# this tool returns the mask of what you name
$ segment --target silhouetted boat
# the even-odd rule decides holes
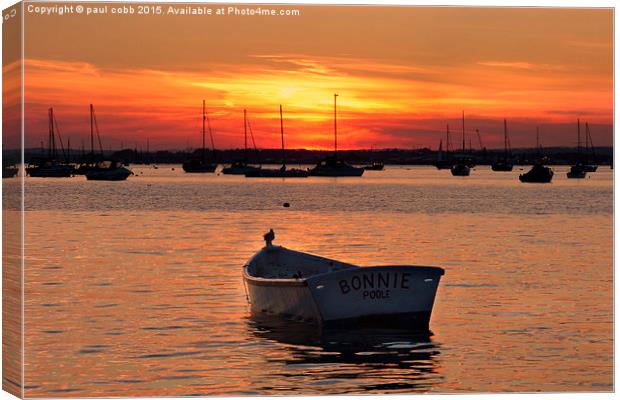
[[[367,170],[380,171],[384,169],[384,163],[380,161],[375,161],[374,163],[373,161],[370,165],[364,166],[364,169]]]
[[[97,123],[96,122],[96,117],[94,112],[94,108],[93,104],[89,104],[90,126],[90,153],[83,156],[81,161],[76,168],[74,173],[77,175],[86,175],[87,172],[94,168],[97,162],[102,161],[104,157]],[[94,136],[96,130],[99,146],[99,154],[95,154],[94,147]]]
[[[469,176],[470,174],[471,168],[465,163],[457,163],[451,167],[451,174],[454,176]]]
[[[306,178],[309,174],[307,170],[295,169],[287,169],[286,164],[286,156],[284,142],[283,119],[282,111],[282,107],[280,104],[280,116],[281,134],[282,156],[282,166],[278,169],[268,169],[262,168],[252,171],[245,174],[246,177],[279,178]]]
[[[507,123],[505,118],[504,120],[504,156],[500,159],[493,163],[491,166],[492,171],[501,172],[508,172],[513,170],[513,164],[510,160],[511,156],[510,145],[507,129]]]
[[[535,163],[529,171],[519,176],[519,181],[526,183],[547,183],[551,182],[554,174],[551,168],[545,166],[541,163]]]
[[[582,162],[581,147],[580,122],[578,118],[577,125],[578,128],[577,133],[577,161],[575,165],[571,166],[570,170],[567,174],[567,178],[572,179],[582,179],[586,177],[586,172],[584,166]]]
[[[132,173],[129,169],[125,168],[120,162],[113,160],[104,160],[96,163],[86,174],[87,180],[108,181],[119,181],[126,180]]]
[[[18,172],[18,168],[14,165],[4,165],[2,169],[2,178],[11,178],[16,176]]]
[[[311,176],[330,177],[357,177],[362,176],[365,170],[348,164],[342,160],[338,159],[337,140],[337,117],[336,100],[338,95],[334,93],[334,152],[333,156],[330,156],[321,161],[313,168],[309,171]]]
[[[583,165],[581,164],[578,164],[571,166],[569,171],[567,173],[567,178],[572,179],[582,179],[586,177],[586,170],[585,170]]]
[[[55,161],[42,158],[34,158],[26,168],[27,174],[31,177],[48,177],[55,178],[72,177],[74,169],[70,164],[62,164]]]
[[[428,329],[433,304],[440,279],[444,272],[443,268],[420,266],[379,266],[363,267],[271,245],[275,235],[272,230],[265,236],[266,246],[255,254],[244,267],[243,276],[252,312],[274,314],[291,319],[327,325],[340,324],[377,324],[383,327],[407,325],[412,328]]]
[[[451,168],[451,174],[454,176],[469,176],[473,163],[471,159],[467,159],[466,155],[465,142],[465,125],[464,112],[463,110],[462,119],[462,153],[459,160],[456,161]]]
[[[209,122],[209,130],[211,141],[213,154],[215,154],[215,150],[212,131],[206,112],[205,100],[203,100],[202,119],[202,140],[201,157],[197,158],[195,157],[184,162],[182,166],[183,170],[187,173],[213,173],[217,168],[217,163],[208,162],[206,158],[205,135],[205,122]]]
[[[447,128],[446,133],[446,146],[445,155],[442,146],[442,141],[440,140],[437,157],[437,160],[435,164],[436,168],[440,170],[443,169],[451,169],[454,163],[450,160],[450,135],[449,124],[447,124],[446,127]]]
[[[528,172],[519,175],[519,180],[524,183],[550,183],[553,177],[554,173],[552,169],[544,165],[545,158],[542,153],[542,147],[540,143],[539,134],[539,130],[537,126],[536,133],[536,137],[537,159],[530,170]]]
[[[56,136],[57,134],[62,148],[62,140],[57,128],[58,128],[56,120],[54,116],[53,108],[48,109],[48,152],[47,157],[40,157],[32,159],[25,169],[27,174],[32,177],[51,177],[55,178],[66,177],[71,177],[74,172],[74,167],[67,162],[62,163],[57,160]],[[62,149],[63,153],[64,155],[64,149]]]
[[[230,167],[223,168],[222,172],[223,174],[240,175],[245,175],[249,173],[254,172],[262,168],[261,167],[253,166],[248,164],[248,160],[247,135],[248,124],[247,117],[247,112],[244,108],[244,156],[243,160],[239,160],[232,163]]]
[[[330,177],[357,177],[362,176],[364,172],[364,168],[360,168],[352,166],[334,156],[329,156],[320,162],[313,168],[309,171],[311,176]]]

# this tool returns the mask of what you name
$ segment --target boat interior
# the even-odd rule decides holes
[[[247,273],[251,276],[266,279],[302,279],[319,274],[360,267],[353,265],[305,253],[289,250],[280,246],[269,246],[264,248],[251,259],[247,266]]]

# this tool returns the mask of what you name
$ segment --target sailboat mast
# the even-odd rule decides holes
[[[48,114],[49,118],[49,147],[48,152],[49,158],[55,158],[56,154],[55,153],[54,132],[53,115],[53,108],[49,108]]]
[[[591,154],[594,160],[596,156],[595,154],[595,150],[592,139],[590,131],[588,122],[586,122],[586,140],[590,142],[590,156]]]
[[[280,105],[280,118],[281,132],[281,136],[282,156],[282,164],[284,167],[286,162],[285,159],[285,149],[284,142],[283,123],[283,118],[282,105]]]
[[[507,122],[505,118],[504,121],[504,137],[505,155],[506,160],[508,157],[508,148],[507,129]]]
[[[537,125],[536,130],[536,145],[537,151],[540,157],[540,147],[539,132],[539,128]]]
[[[206,113],[206,109],[205,100],[203,100],[202,106],[202,157],[204,162],[206,158],[205,143],[205,131]]]
[[[244,110],[244,159],[247,164],[248,157],[247,156],[247,112],[245,108]]]
[[[577,148],[577,152],[579,156],[581,152],[580,146],[581,148],[580,137],[580,121],[578,118],[578,135]]]
[[[334,144],[335,154],[335,158],[337,158],[337,109],[337,103],[336,105],[338,94],[334,94]]]
[[[94,111],[93,104],[90,104],[90,133],[91,151],[91,155],[94,155],[94,134],[93,130],[94,120]]]
[[[463,154],[465,151],[465,126],[464,113],[464,109],[462,112],[462,148]]]

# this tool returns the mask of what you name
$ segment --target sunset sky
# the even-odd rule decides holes
[[[42,16],[25,13],[25,55],[26,147],[36,147],[47,135],[47,108],[53,105],[64,140],[70,137],[73,148],[89,142],[89,102],[94,104],[105,148],[144,147],[148,136],[152,149],[181,149],[200,146],[201,104],[205,98],[217,148],[230,148],[243,146],[243,108],[247,109],[258,147],[275,148],[279,146],[278,104],[283,104],[287,148],[331,148],[333,141],[333,93],[339,93],[339,148],[437,147],[449,122],[454,144],[460,141],[462,110],[466,116],[466,130],[475,148],[479,146],[475,130],[479,129],[484,146],[491,148],[503,146],[503,118],[507,118],[513,147],[534,146],[536,126],[540,127],[544,146],[576,145],[576,118],[589,122],[595,145],[612,145],[613,125],[613,17],[611,9],[460,8],[303,6],[271,6],[277,9],[300,9],[301,16],[90,16],[80,15]]]

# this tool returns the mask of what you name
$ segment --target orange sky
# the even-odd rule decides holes
[[[460,111],[465,110],[466,130],[476,148],[478,140],[474,132],[479,128],[485,147],[502,146],[503,118],[507,118],[513,147],[535,144],[535,126],[540,126],[544,145],[575,145],[577,118],[589,121],[596,145],[612,145],[613,97],[613,69],[612,10],[384,7],[285,6],[302,10],[299,17],[174,16],[40,16],[26,13],[25,52],[26,146],[37,146],[47,133],[47,108],[53,105],[63,137],[70,138],[74,147],[88,141],[88,103],[94,103],[105,148],[144,146],[148,136],[153,149],[178,149],[200,145],[201,101],[205,98],[218,148],[243,146],[243,111],[245,107],[259,147],[279,147],[278,105],[283,104],[287,148],[331,148],[333,141],[333,93],[339,93],[339,148],[436,147],[449,122],[454,133],[461,133]],[[453,135],[454,142],[460,141],[460,135]]]

